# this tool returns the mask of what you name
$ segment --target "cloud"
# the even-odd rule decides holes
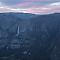
[[[60,6],[60,2],[58,2],[50,4],[52,6]]]
[[[56,12],[60,12],[60,2],[55,2],[47,4],[45,4],[41,5],[43,4],[39,2],[37,3],[29,2],[25,2],[16,4],[10,5],[6,5],[5,3],[1,2],[0,3],[0,12],[22,12],[27,13],[40,14],[47,14]],[[25,1],[29,1],[31,0],[24,0]],[[36,0],[35,1],[40,1],[42,0]],[[11,1],[13,0],[9,0],[7,1]],[[32,0],[30,1],[34,1],[34,0]],[[49,0],[44,0],[47,1]],[[17,0],[19,1],[21,0]],[[20,1],[22,2],[22,0]],[[16,1],[15,0],[15,2],[16,2]],[[22,8],[21,9],[21,7],[22,7]]]
[[[23,7],[29,5],[33,4],[30,2],[26,3],[22,3],[14,5],[11,6]]]

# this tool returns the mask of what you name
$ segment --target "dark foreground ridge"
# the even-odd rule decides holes
[[[22,17],[25,19],[20,18],[22,13],[21,14],[13,13],[1,13],[0,16],[0,60],[60,60],[60,13],[51,14],[47,15],[35,16],[37,15],[28,14],[28,16],[33,16],[31,17],[26,18]],[[26,16],[26,14],[23,15]]]

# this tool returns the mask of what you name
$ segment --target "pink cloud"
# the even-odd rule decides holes
[[[13,7],[16,6],[20,7],[31,6],[41,6],[43,4],[39,3],[36,3],[29,2],[25,3],[22,3],[14,5],[12,5]],[[10,4],[10,6],[11,6],[11,5]]]
[[[18,6],[18,7],[28,6],[29,5],[33,4],[31,2],[28,2],[28,3],[20,3],[20,4],[12,5],[12,6]],[[11,5],[10,6],[11,6]]]
[[[18,4],[15,6],[25,6],[33,4],[31,2],[29,3]]]
[[[42,11],[46,10],[50,10],[52,8],[50,7],[30,7],[26,9],[31,10],[38,10],[36,11],[42,10]]]
[[[13,5],[13,6],[24,7],[24,6],[32,5],[33,6],[25,9],[20,9],[20,8],[17,9],[11,8],[11,9],[8,6],[6,6],[6,9],[9,10],[9,11],[1,11],[1,12],[24,12],[24,13],[33,13],[33,14],[49,14],[49,13],[60,12],[59,8],[60,9],[60,6],[50,6],[48,5],[48,6],[34,6],[33,3],[29,2],[28,3],[18,4],[17,5]],[[12,10],[10,11],[10,10]],[[9,9],[10,9],[10,10]]]
[[[26,1],[50,1],[48,0],[23,0]]]
[[[31,9],[33,10],[29,10],[25,11],[28,13],[39,14],[43,14],[52,13],[54,11],[42,10],[37,10],[39,11],[35,10]]]
[[[30,7],[26,9],[31,10],[38,8],[39,7]]]
[[[48,10],[44,11],[40,10],[40,11],[29,10],[23,11],[25,10],[21,10],[22,12],[27,13],[39,14],[47,14],[51,13],[60,12],[60,10],[59,10],[47,11]],[[0,13],[5,12],[15,12],[13,11],[0,11]],[[17,10],[16,12],[18,12]]]
[[[60,10],[56,10],[53,12],[60,12]]]

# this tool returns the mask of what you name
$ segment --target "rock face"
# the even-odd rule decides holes
[[[60,14],[56,13],[55,14],[43,15],[35,17],[30,19],[30,16],[29,19],[22,19],[18,16],[22,16],[20,14],[18,15],[17,13],[17,16],[15,12],[15,14],[13,13],[6,14],[6,13],[4,14],[0,14],[0,60],[5,60],[3,59],[8,60],[60,60]]]
[[[30,27],[30,21],[28,21],[27,19],[24,20],[16,16],[15,16],[16,14],[15,15],[13,13],[5,13],[5,14],[4,13],[0,14],[0,41],[1,41],[1,45],[0,45],[1,47],[0,48],[3,48],[5,45],[11,45],[10,48],[14,49],[14,48],[19,48],[20,47],[20,43],[22,43],[24,38],[23,37],[24,36],[24,33],[26,35],[27,33],[25,33],[26,31],[29,30],[29,28],[32,28]],[[18,32],[18,28],[19,28],[19,32]],[[17,37],[19,37],[19,39]],[[18,34],[18,36],[17,35]],[[22,40],[21,39],[22,39]],[[20,40],[21,40],[21,41]],[[19,41],[20,41],[20,42]],[[4,43],[4,44],[3,44]],[[3,45],[4,45],[4,46]]]
[[[60,14],[51,14],[49,15],[45,15],[37,17],[38,18],[31,19],[32,25],[33,26],[32,35],[33,38],[37,40],[34,41],[34,44],[32,48],[32,52],[33,50],[32,55],[32,56],[36,58],[31,59],[33,60],[37,59],[35,60],[60,60],[60,47],[59,49],[60,43]]]
[[[11,14],[11,13],[9,13],[7,14],[7,13],[2,13],[2,14],[0,14],[0,60],[2,59],[3,60],[5,59],[5,60],[9,60],[10,58],[11,60],[15,60],[16,59],[18,60],[19,59],[19,60],[24,58],[22,58],[22,54],[25,59],[25,55],[27,55],[27,54],[30,55],[29,49],[31,45],[31,42],[32,40],[30,40],[31,38],[30,38],[31,26],[30,26],[30,21],[26,19],[22,19],[21,18],[13,14],[13,13]],[[17,56],[16,55],[17,55]],[[16,57],[16,58],[15,58]]]

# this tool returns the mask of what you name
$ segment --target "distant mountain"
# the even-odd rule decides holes
[[[39,16],[34,14],[28,13],[12,13],[18,17],[19,17],[23,19],[28,19],[33,18],[37,16]]]
[[[39,16],[31,13],[15,13],[11,12],[9,13],[0,13],[1,14],[10,15],[14,15],[22,19],[28,19],[33,18],[37,16]]]

